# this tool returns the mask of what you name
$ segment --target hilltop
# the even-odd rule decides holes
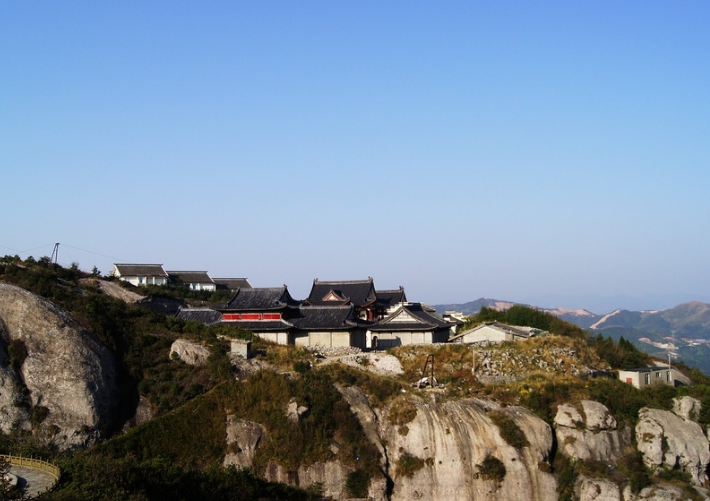
[[[604,374],[616,368],[653,362],[628,343],[616,343],[605,336],[587,336],[582,329],[545,312],[523,307],[485,311],[471,322],[495,319],[523,322],[550,332],[549,336],[498,345],[417,345],[328,357],[294,346],[273,345],[229,325],[206,326],[151,310],[136,295],[149,299],[154,291],[123,286],[49,263],[8,259],[0,263],[0,282],[15,295],[11,303],[39,325],[39,320],[78,327],[106,348],[115,367],[114,388],[98,392],[112,397],[112,408],[96,406],[97,420],[76,425],[78,430],[95,440],[66,448],[46,434],[62,414],[61,407],[49,407],[39,415],[37,401],[26,402],[27,426],[2,434],[1,451],[40,455],[61,465],[64,475],[56,490],[41,497],[50,500],[324,499],[370,498],[374,500],[437,499],[542,500],[579,498],[586,501],[598,490],[617,492],[617,499],[659,499],[686,492],[701,500],[710,451],[698,438],[710,420],[710,380],[696,371],[684,368],[690,387],[657,386],[641,391]],[[47,357],[28,342],[26,356],[0,362],[22,382],[32,372],[26,362]],[[160,290],[161,298],[198,306],[209,304],[210,297],[180,289]],[[230,339],[250,340],[255,356],[247,360],[229,355]],[[436,386],[422,389],[412,385],[427,375],[433,361]],[[5,321],[4,343],[18,335],[18,324]],[[174,350],[176,341],[202,355],[194,359]],[[43,309],[28,308],[37,302],[54,305]],[[52,389],[35,385],[32,396]],[[684,458],[678,465],[669,458],[676,453]],[[120,286],[132,294],[115,293]]]
[[[710,304],[695,301],[681,304],[669,309],[652,311],[633,311],[618,309],[606,314],[596,314],[586,310],[559,308],[538,308],[583,328],[618,340],[622,338],[631,342],[641,349],[662,358],[667,358],[668,351],[673,352],[673,358],[684,362],[710,374]],[[482,298],[475,301],[461,304],[435,305],[436,310],[441,313],[447,310],[461,311],[466,315],[474,315],[483,308],[505,310],[517,304],[513,302]]]

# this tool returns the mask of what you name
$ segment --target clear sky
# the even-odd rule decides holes
[[[119,1],[16,1],[0,4],[0,255],[49,256],[55,242],[60,242],[59,262],[109,272],[113,262],[162,263],[167,270],[206,270],[214,277],[248,277],[254,286],[288,285],[294,297],[305,298],[315,277],[324,280],[374,278],[378,289],[405,287],[409,299],[432,304],[462,302],[488,297],[551,307],[582,307],[602,314],[616,308],[657,309],[692,300],[710,301],[710,3],[706,1],[360,1]]]

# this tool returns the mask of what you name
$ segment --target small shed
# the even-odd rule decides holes
[[[662,384],[666,385],[675,386],[675,380],[672,367],[665,367],[649,367],[624,370],[619,370],[619,379],[640,389],[649,386]]]
[[[251,355],[251,341],[249,341],[238,339],[231,339],[230,348],[230,353],[234,355],[249,359]]]

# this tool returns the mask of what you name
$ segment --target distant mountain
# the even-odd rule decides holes
[[[671,309],[652,311],[632,311],[620,309],[604,315],[598,315],[585,310],[577,310],[561,308],[551,309],[540,308],[578,326],[617,340],[622,337],[630,341],[644,351],[665,358],[669,349],[674,353],[675,357],[710,374],[710,304],[695,301],[681,304]],[[435,305],[436,311],[442,313],[446,310],[461,311],[467,316],[475,314],[484,306],[489,308],[504,309],[520,303],[484,298],[462,304]]]

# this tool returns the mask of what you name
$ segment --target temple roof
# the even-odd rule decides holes
[[[224,289],[229,290],[236,291],[241,288],[246,289],[251,289],[252,287],[246,278],[213,278],[214,283],[216,284],[218,289]]]
[[[239,289],[227,305],[219,310],[222,311],[233,311],[237,312],[250,311],[261,311],[280,310],[289,307],[293,307],[297,306],[297,302],[292,298],[286,286],[274,288],[245,288]]]
[[[212,325],[221,322],[221,313],[215,310],[208,308],[180,308],[177,313],[176,317],[185,321],[190,321],[190,320],[199,322],[205,325]]]
[[[151,276],[164,277],[168,276],[161,264],[114,264],[116,275],[123,277],[131,277],[133,276],[138,277],[142,276],[146,277]]]
[[[405,293],[404,288],[400,286],[399,289],[393,290],[376,290],[377,304],[387,308],[407,301]]]
[[[403,304],[390,315],[369,327],[372,332],[392,331],[423,331],[445,329],[449,329],[452,324],[430,313],[419,303],[413,303],[411,304]]]
[[[248,330],[254,333],[265,332],[282,332],[289,331],[294,325],[284,320],[263,320],[247,321],[242,320],[229,323],[243,329]]]
[[[353,305],[346,305],[344,306],[301,306],[298,311],[298,316],[290,320],[297,329],[306,330],[348,330],[358,326],[358,322],[354,315],[354,309]]]
[[[375,302],[377,298],[373,279],[369,278],[366,280],[342,281],[322,281],[315,279],[310,293],[306,302],[311,305],[319,305],[323,306],[352,304],[357,307],[367,306]]]
[[[168,276],[173,283],[180,284],[212,284],[214,283],[206,271],[167,271]]]

